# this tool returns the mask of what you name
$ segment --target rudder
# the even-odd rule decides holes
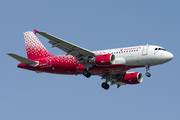
[[[32,31],[28,31],[30,32],[24,32],[24,36],[26,48],[27,54],[28,59],[31,59],[32,60],[44,57],[48,57],[52,56],[43,45]]]

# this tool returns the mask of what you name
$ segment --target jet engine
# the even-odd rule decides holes
[[[99,55],[95,57],[95,64],[98,66],[110,66],[114,64],[115,62],[115,55],[111,54],[105,54],[103,55]]]
[[[143,81],[143,77],[141,73],[139,72],[133,72],[131,73],[127,73],[124,75],[123,82],[126,84],[138,84],[142,82]]]

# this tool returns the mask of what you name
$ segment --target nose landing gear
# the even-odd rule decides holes
[[[146,76],[149,77],[152,75],[150,74],[149,71],[150,66],[148,65],[144,66],[146,67]]]
[[[151,75],[148,71],[146,74],[147,77],[150,77]]]

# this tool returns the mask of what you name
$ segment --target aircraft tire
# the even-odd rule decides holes
[[[92,75],[91,74],[88,70],[85,70],[83,73],[84,76],[88,78]]]
[[[109,84],[106,83],[108,82],[103,82],[101,85],[101,87],[105,89],[106,90],[110,89],[109,88]]]
[[[151,75],[148,71],[146,74],[147,77],[150,77]]]

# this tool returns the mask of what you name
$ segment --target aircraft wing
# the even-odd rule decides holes
[[[36,31],[35,29],[35,33],[37,33],[41,35],[50,40],[49,43],[52,44],[52,47],[57,47],[62,50],[68,54],[69,54],[77,58],[79,58],[83,56],[92,56],[96,55],[92,52],[88,50],[73,44],[61,39],[51,35],[45,32],[40,31]]]

